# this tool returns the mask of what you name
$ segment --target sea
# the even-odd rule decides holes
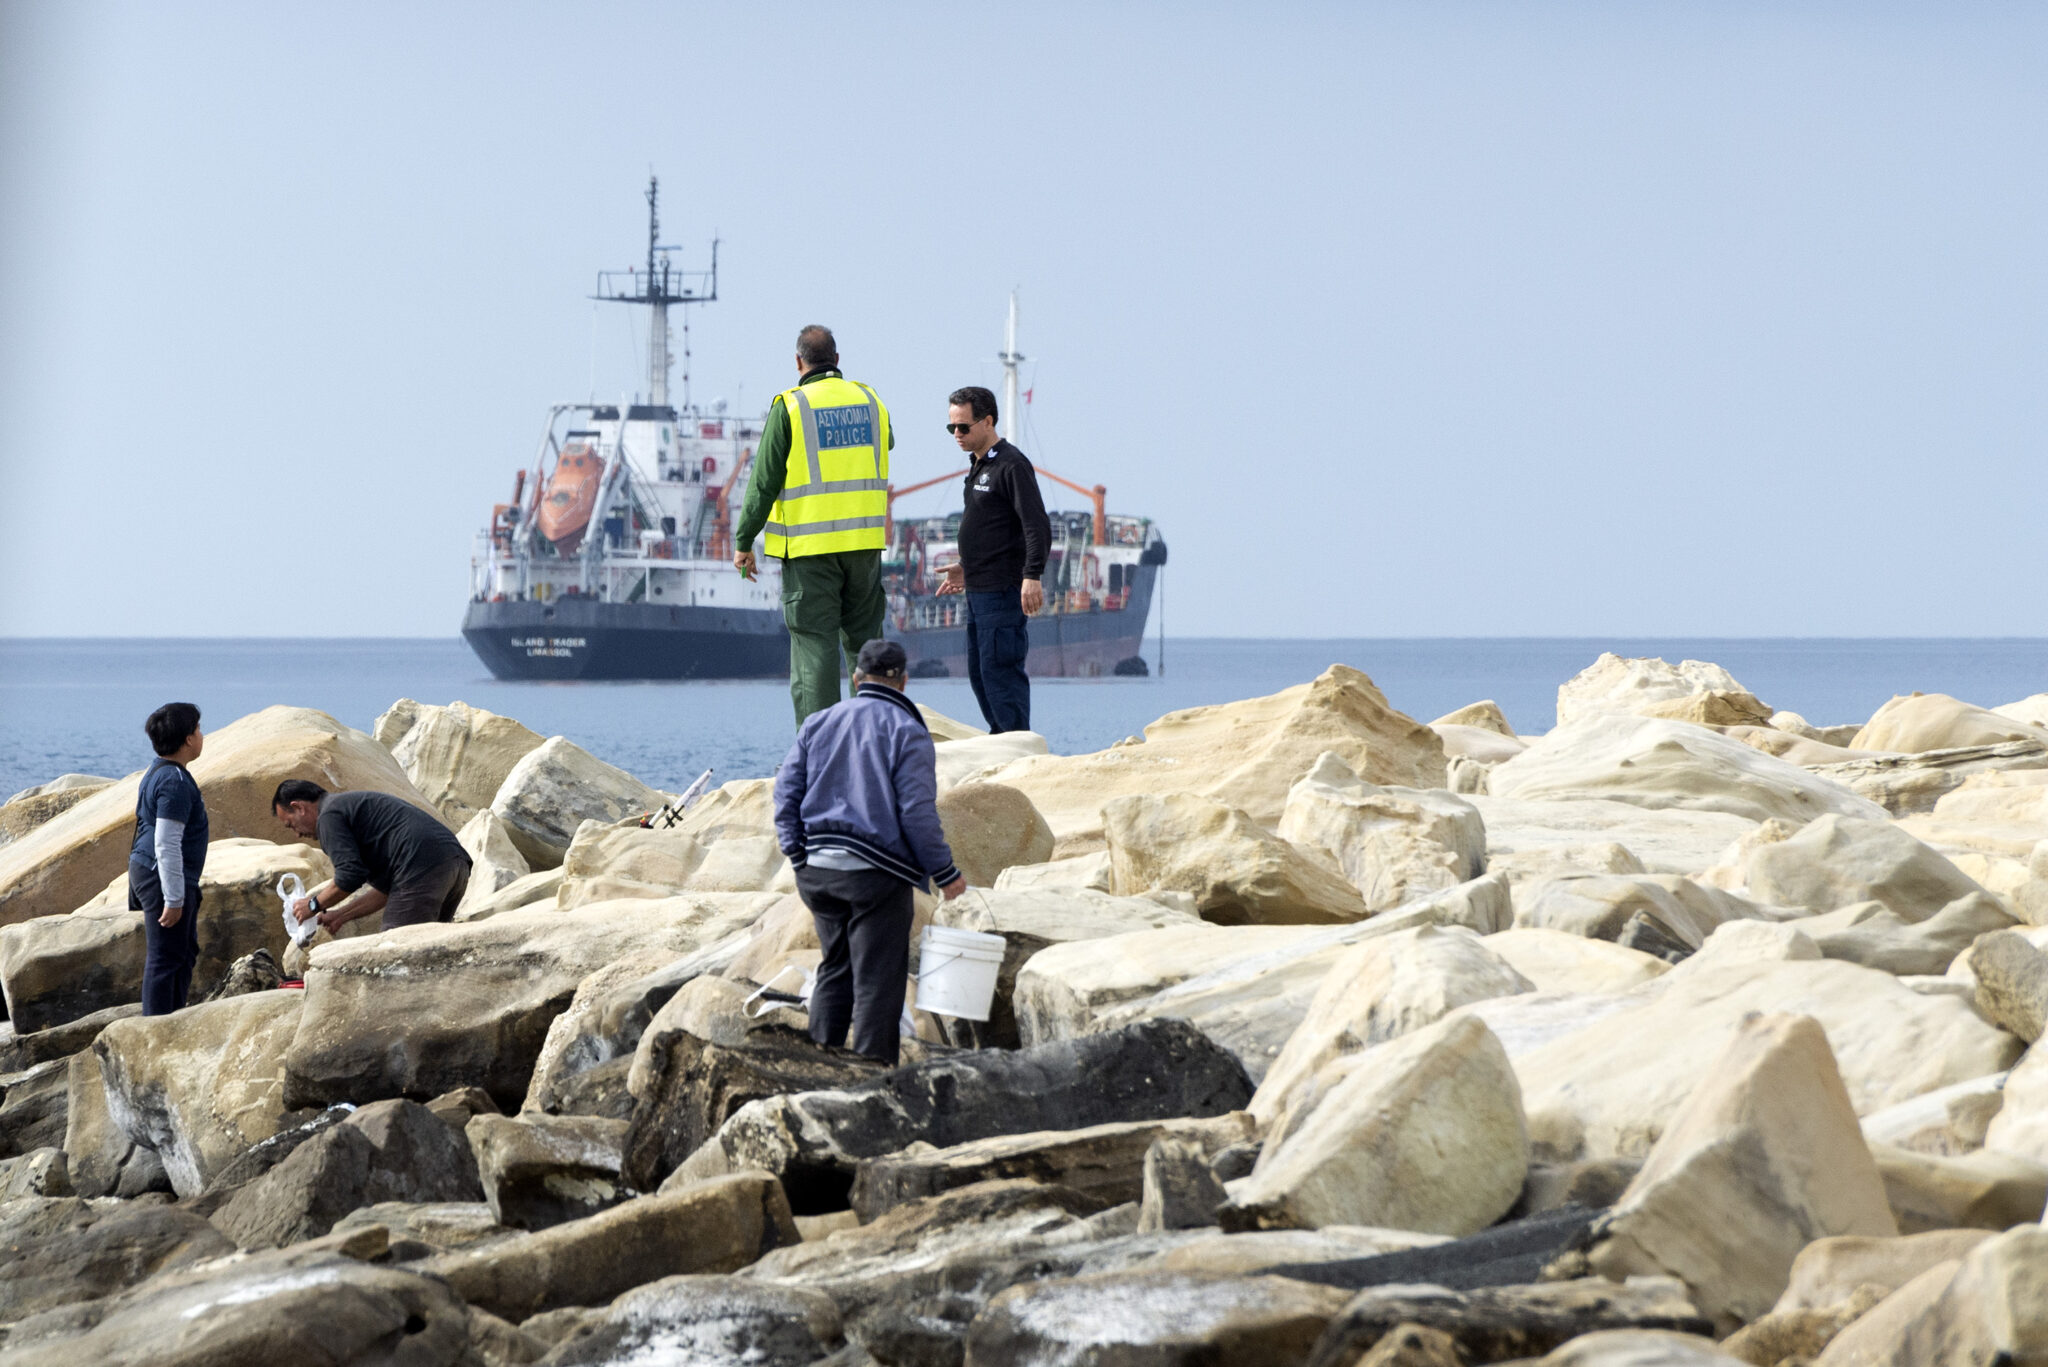
[[[716,782],[772,774],[793,736],[786,681],[571,683],[504,682],[493,679],[459,637],[358,639],[0,639],[0,796],[66,773],[127,775],[151,758],[140,724],[151,709],[173,699],[197,703],[209,731],[274,703],[312,707],[364,731],[400,697],[438,704],[458,700],[515,718],[544,735],[559,734],[658,788],[677,792],[708,768]],[[1263,695],[1308,681],[1335,662],[1369,674],[1396,707],[1424,722],[1481,698],[1495,700],[1519,733],[1537,734],[1553,726],[1557,688],[1603,653],[1718,662],[1761,699],[1820,725],[1860,722],[1896,693],[1943,692],[1989,707],[2048,690],[2048,639],[1702,639],[1646,638],[1170,639],[1148,652],[1151,678],[1036,681],[1032,723],[1058,754],[1105,748],[1175,710]],[[979,723],[978,710],[965,680],[914,680],[912,696],[950,716]]]

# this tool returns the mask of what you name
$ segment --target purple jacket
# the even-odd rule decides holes
[[[774,791],[778,845],[795,866],[803,866],[808,850],[830,848],[846,849],[917,888],[929,879],[943,887],[959,876],[936,811],[935,745],[918,709],[902,692],[880,684],[862,683],[851,698],[807,717],[778,773]]]

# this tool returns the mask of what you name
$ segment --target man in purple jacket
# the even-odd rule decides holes
[[[908,660],[900,643],[874,639],[860,649],[852,697],[807,717],[779,771],[774,790],[779,845],[793,865],[800,894],[813,915],[824,955],[810,998],[811,1036],[821,1044],[844,1046],[851,1028],[853,1050],[892,1064],[898,1060],[900,1019],[905,997],[914,890],[934,882],[948,901],[965,892],[966,880],[955,866],[936,811],[935,746],[920,712],[904,693]]]

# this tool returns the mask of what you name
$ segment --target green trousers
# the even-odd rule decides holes
[[[887,601],[880,579],[881,551],[866,550],[797,557],[783,561],[782,592],[783,615],[790,638],[791,695],[798,727],[811,714],[836,704],[841,698],[840,680],[855,662],[864,643],[882,636]]]

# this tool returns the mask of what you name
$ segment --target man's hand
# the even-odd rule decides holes
[[[1036,615],[1044,605],[1044,594],[1042,581],[1037,579],[1026,579],[1021,582],[1020,602],[1023,612],[1027,615]]]
[[[952,882],[941,886],[940,890],[944,900],[949,901],[955,900],[967,890],[967,882],[964,875],[960,875]]]
[[[941,570],[942,580],[936,591],[937,596],[948,596],[964,594],[964,566],[957,562]]]
[[[174,927],[179,923],[183,915],[183,905],[166,905],[161,911],[158,918],[160,927],[167,929]]]
[[[733,563],[744,579],[752,580],[756,571],[756,559],[754,553],[750,550],[741,550],[734,554]]]
[[[353,913],[341,907],[335,907],[321,913],[318,917],[318,924],[332,933],[337,932],[340,926],[355,918]]]
[[[293,901],[290,908],[291,914],[295,921],[302,923],[313,914],[313,903],[311,897],[300,897]]]

